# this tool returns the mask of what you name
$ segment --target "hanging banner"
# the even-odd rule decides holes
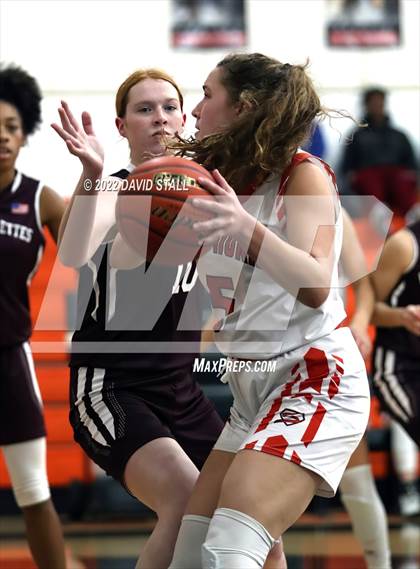
[[[172,0],[172,20],[171,29],[173,47],[196,48],[214,48],[227,47],[232,48],[245,46],[246,42],[244,0]]]
[[[335,47],[392,47],[400,44],[399,0],[327,0],[327,29],[328,45]]]

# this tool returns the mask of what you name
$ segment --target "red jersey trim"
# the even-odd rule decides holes
[[[277,197],[278,198],[284,195],[287,187],[287,183],[293,170],[300,164],[313,158],[321,163],[327,173],[331,178],[337,195],[338,195],[338,191],[335,174],[331,167],[325,162],[321,159],[307,152],[299,151],[293,156],[291,163],[286,167],[283,173],[280,180]],[[283,209],[278,209],[277,216],[280,221],[284,215]]]
[[[312,155],[312,154],[305,152],[297,152],[292,159],[291,163],[286,168],[281,177],[278,193],[280,195],[284,195],[287,183],[293,169],[300,164],[305,161],[309,160],[313,158],[321,163],[326,171],[332,179],[335,188],[338,193],[335,173],[329,165],[321,159]]]

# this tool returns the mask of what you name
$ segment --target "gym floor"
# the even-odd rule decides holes
[[[305,514],[284,537],[284,543],[287,556],[289,569],[364,569],[365,567],[360,546],[353,535],[347,515],[341,512],[335,512],[324,515]],[[154,524],[153,519],[138,521],[123,521],[119,519],[102,522],[64,522],[65,537],[71,562],[68,569],[133,569],[138,555]],[[389,516],[391,546],[393,558],[393,569],[420,569],[420,523],[419,519],[408,522],[397,516]],[[22,521],[19,517],[2,517],[0,521],[0,569],[35,569],[25,542]]]

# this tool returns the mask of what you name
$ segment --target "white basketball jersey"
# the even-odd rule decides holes
[[[199,259],[198,268],[200,278],[211,295],[215,316],[221,320],[214,338],[220,351],[232,357],[259,359],[271,358],[314,341],[329,334],[340,325],[346,315],[339,293],[338,280],[338,262],[341,250],[343,229],[341,210],[333,173],[329,166],[308,153],[298,152],[281,179],[277,176],[266,181],[242,204],[244,208],[270,230],[287,242],[284,194],[291,170],[306,159],[322,168],[330,183],[335,206],[334,264],[330,292],[324,303],[316,309],[304,305],[293,295],[276,282],[263,270],[254,265],[247,252],[241,249],[236,241],[228,236],[222,237],[210,251]],[[303,195],[296,199],[305,199]]]

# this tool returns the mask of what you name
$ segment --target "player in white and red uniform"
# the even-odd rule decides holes
[[[365,368],[349,328],[339,328],[346,315],[338,286],[337,265],[342,243],[342,219],[338,197],[333,194],[335,204],[336,228],[333,244],[335,263],[330,292],[322,305],[315,309],[300,302],[249,258],[231,254],[226,249],[226,240],[231,251],[239,245],[228,238],[221,237],[211,251],[200,259],[199,270],[202,280],[216,300],[223,294],[227,299],[229,279],[234,283],[229,302],[235,307],[226,316],[214,335],[218,349],[231,358],[231,367],[235,370],[235,359],[248,360],[248,367],[238,373],[228,371],[222,380],[229,383],[236,397],[230,420],[214,448],[234,453],[240,448],[249,448],[284,457],[319,474],[324,479],[316,493],[326,497],[334,495],[348,458],[348,450],[340,446],[331,449],[330,441],[336,436],[343,437],[342,412],[354,411],[344,400],[353,389],[351,380],[341,383],[343,375],[356,381]],[[289,177],[299,164],[308,161],[323,169],[334,193],[335,188],[334,176],[330,169],[316,158],[304,152],[298,152],[284,176],[262,184],[244,204],[244,208],[274,233],[286,241],[287,233],[284,199]],[[359,420],[364,424],[365,418],[364,412],[368,401],[366,381],[359,393],[366,400],[359,413],[357,407],[359,402],[355,399],[355,422],[347,427],[350,438]],[[266,359],[275,360],[275,372],[248,373],[250,366],[255,368],[257,361]],[[263,207],[258,196],[264,196]],[[242,366],[236,361],[236,370]],[[257,367],[265,369],[260,361]]]
[[[207,166],[219,167],[229,182],[215,169],[213,182],[200,181],[216,200],[193,200],[193,205],[214,214],[213,219],[193,225],[212,250],[199,259],[199,273],[212,294],[213,304],[222,320],[215,338],[220,350],[228,356],[229,367],[223,379],[230,385],[234,398],[231,416],[202,471],[183,520],[170,569],[202,567],[226,569],[262,567],[273,545],[304,511],[314,495],[333,496],[350,457],[365,431],[369,410],[369,390],[364,363],[350,330],[339,326],[346,315],[338,290],[338,263],[342,241],[342,217],[332,169],[310,155],[297,151],[315,117],[324,112],[303,67],[286,65],[260,54],[238,54],[226,57],[208,76],[204,86],[204,98],[192,112],[197,119],[198,141],[185,147]],[[249,192],[249,180],[257,178],[254,191]],[[266,370],[267,361],[276,365],[272,372]]]
[[[237,241],[228,235],[220,237],[209,253],[201,257],[199,264],[200,279],[212,295],[214,312],[224,320],[216,332],[216,342],[223,353],[232,357],[259,359],[273,358],[310,343],[330,333],[338,327],[346,316],[342,300],[339,293],[337,271],[335,266],[330,294],[322,305],[315,310],[296,300],[296,296],[276,282],[260,267],[250,255],[245,253]],[[336,265],[341,252],[342,240],[342,221],[339,200],[336,193],[334,175],[328,166],[315,157],[305,152],[298,152],[281,178],[277,177],[264,183],[243,203],[243,207],[267,228],[283,239],[287,240],[287,228],[284,203],[288,180],[297,166],[306,161],[313,163],[323,171],[327,180],[330,184],[335,207],[336,228],[333,247]],[[292,199],[301,200],[300,196]]]

